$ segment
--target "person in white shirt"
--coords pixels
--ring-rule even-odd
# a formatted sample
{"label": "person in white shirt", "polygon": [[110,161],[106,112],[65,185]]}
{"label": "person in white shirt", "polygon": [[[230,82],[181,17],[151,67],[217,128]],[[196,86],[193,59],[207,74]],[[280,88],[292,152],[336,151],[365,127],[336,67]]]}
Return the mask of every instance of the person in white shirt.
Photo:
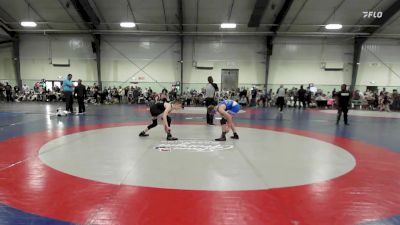
{"label": "person in white shirt", "polygon": [[286,91],[283,86],[284,85],[280,85],[280,88],[278,88],[277,93],[277,98],[276,103],[278,107],[279,105],[280,111],[280,113],[282,113],[285,102],[285,99]]}
{"label": "person in white shirt", "polygon": [[24,93],[27,95],[28,93],[29,95],[30,90],[28,86],[25,84],[24,84],[22,88]]}
{"label": "person in white shirt", "polygon": [[[215,95],[218,90],[218,86],[213,82],[213,79],[210,75],[208,78],[208,84],[206,85],[205,98],[205,103],[206,107],[209,107],[211,105],[215,105]],[[207,111],[207,115],[206,116],[208,125],[214,125],[213,120],[214,122],[214,116]]]}

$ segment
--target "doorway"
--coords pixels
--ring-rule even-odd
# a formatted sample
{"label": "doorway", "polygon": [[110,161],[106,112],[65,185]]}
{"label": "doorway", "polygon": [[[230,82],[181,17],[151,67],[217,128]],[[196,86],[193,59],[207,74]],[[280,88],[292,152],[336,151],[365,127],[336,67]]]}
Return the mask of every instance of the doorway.
{"label": "doorway", "polygon": [[221,72],[221,90],[236,90],[238,87],[238,79],[239,69],[222,69]]}

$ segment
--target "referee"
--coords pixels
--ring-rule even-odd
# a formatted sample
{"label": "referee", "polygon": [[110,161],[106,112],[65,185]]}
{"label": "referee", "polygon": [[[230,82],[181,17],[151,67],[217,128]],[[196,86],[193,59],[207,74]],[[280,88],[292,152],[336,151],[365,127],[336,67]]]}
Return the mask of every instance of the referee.
{"label": "referee", "polygon": [[[208,84],[206,85],[205,104],[207,108],[211,105],[215,105],[215,95],[218,90],[218,88],[217,84],[213,83],[213,79],[212,76],[209,76],[208,79]],[[214,125],[213,121],[214,119],[214,115],[209,113],[207,109],[207,114],[206,116],[208,125]]]}
{"label": "referee", "polygon": [[350,92],[345,88],[347,87],[346,84],[342,84],[341,87],[341,91],[337,92],[336,97],[336,101],[338,109],[336,125],[338,125],[341,117],[342,112],[344,115],[344,121],[345,125],[349,125],[348,120],[348,107],[350,103],[350,98],[351,100]]}

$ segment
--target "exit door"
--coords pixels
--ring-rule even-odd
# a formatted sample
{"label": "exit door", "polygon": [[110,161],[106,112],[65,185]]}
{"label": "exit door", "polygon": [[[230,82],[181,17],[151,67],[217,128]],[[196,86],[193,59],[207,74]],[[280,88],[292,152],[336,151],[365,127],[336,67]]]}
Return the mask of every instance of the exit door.
{"label": "exit door", "polygon": [[238,87],[238,76],[239,70],[237,69],[222,69],[221,72],[221,90],[236,90]]}

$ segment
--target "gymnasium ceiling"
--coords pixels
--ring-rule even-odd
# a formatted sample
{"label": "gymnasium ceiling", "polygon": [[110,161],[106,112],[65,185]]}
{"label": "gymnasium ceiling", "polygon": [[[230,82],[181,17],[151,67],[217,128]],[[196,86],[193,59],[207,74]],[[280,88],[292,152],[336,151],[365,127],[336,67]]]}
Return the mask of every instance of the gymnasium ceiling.
{"label": "gymnasium ceiling", "polygon": [[[7,32],[25,33],[29,32],[44,33],[128,33],[163,35],[174,35],[178,34],[193,35],[216,35],[220,34],[241,35],[323,36],[348,36],[363,35],[368,36],[372,33],[377,36],[394,37],[400,37],[400,21],[399,4],[395,7],[396,0],[257,0],[0,0],[0,25],[4,28],[0,30],[0,38],[5,38]],[[379,19],[369,18],[363,18],[363,11],[382,11],[384,15],[390,14],[389,19],[381,25]],[[76,6],[77,2],[90,7],[93,13],[89,13],[89,18],[84,19]],[[339,31],[328,31],[323,26],[328,23],[341,23],[344,27]],[[25,28],[20,26],[20,22],[24,20],[32,20],[38,23],[37,28]],[[238,24],[237,28],[232,30],[220,29],[221,22],[232,22]],[[123,21],[133,21],[138,25],[134,28],[124,29],[118,25]],[[183,19],[181,24],[180,17],[180,5]],[[98,23],[93,21],[93,16],[98,19]],[[280,12],[287,12],[279,16]]]}

